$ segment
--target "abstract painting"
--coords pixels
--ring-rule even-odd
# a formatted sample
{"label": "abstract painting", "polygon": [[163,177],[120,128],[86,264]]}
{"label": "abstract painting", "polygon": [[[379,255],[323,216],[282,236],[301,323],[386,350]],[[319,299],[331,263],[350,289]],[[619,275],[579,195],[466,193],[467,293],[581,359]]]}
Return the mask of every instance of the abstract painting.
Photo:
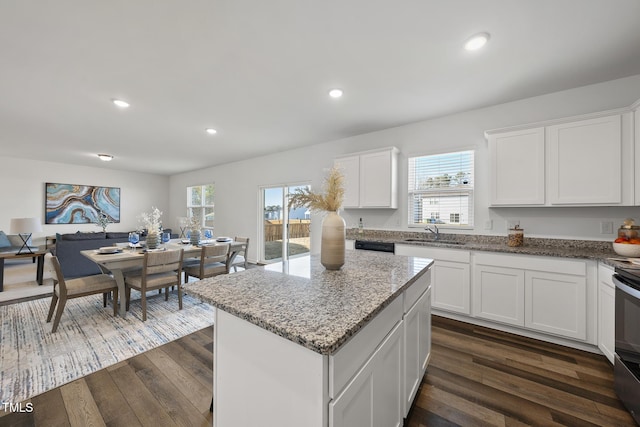
{"label": "abstract painting", "polygon": [[120,223],[120,188],[52,183],[46,183],[46,224],[65,224],[98,223],[98,218],[102,215],[106,216],[110,222]]}

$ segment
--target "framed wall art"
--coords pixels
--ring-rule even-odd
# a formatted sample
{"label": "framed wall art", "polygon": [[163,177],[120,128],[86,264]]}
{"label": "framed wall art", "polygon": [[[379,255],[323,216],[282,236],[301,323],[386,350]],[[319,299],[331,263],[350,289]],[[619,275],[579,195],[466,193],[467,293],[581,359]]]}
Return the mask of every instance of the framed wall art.
{"label": "framed wall art", "polygon": [[103,216],[113,223],[120,223],[120,188],[54,183],[46,183],[46,191],[45,224],[63,224],[98,223],[98,217]]}

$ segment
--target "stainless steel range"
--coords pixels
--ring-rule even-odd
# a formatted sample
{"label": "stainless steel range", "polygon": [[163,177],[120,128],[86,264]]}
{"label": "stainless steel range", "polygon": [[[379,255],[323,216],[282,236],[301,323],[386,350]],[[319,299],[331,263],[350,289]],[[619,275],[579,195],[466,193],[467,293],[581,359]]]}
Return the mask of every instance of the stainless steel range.
{"label": "stainless steel range", "polygon": [[618,396],[632,415],[636,423],[640,424],[640,270],[616,268],[613,278],[616,287],[615,296],[615,349],[614,380],[615,390]]}

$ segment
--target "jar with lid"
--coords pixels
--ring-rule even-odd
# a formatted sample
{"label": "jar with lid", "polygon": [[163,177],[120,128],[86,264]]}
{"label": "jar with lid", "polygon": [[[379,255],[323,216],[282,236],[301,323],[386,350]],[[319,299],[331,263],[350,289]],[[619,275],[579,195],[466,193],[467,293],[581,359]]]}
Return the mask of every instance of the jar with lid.
{"label": "jar with lid", "polygon": [[640,226],[636,225],[635,226],[635,222],[632,218],[628,218],[623,221],[623,225],[618,229],[618,238],[621,238],[625,240],[638,239],[640,235]]}
{"label": "jar with lid", "polygon": [[524,230],[517,225],[515,227],[509,230],[508,237],[508,241],[507,243],[509,247],[518,247],[523,245],[524,241]]}

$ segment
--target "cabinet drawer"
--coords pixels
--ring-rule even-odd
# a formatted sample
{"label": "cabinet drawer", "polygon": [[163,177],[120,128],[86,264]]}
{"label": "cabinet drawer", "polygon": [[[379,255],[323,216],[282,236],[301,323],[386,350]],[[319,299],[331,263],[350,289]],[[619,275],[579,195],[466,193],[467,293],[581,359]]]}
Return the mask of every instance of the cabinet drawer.
{"label": "cabinet drawer", "polygon": [[517,254],[501,254],[485,252],[474,253],[474,265],[506,266],[517,269],[543,271],[553,273],[558,273],[582,276],[586,276],[586,261],[574,259],[561,259],[552,257],[540,256],[525,256]]}
{"label": "cabinet drawer", "polygon": [[388,333],[393,329],[396,324],[402,320],[403,312],[403,297],[399,296],[388,306],[375,316],[372,320],[341,348],[334,354],[329,357],[329,398],[335,398],[350,380],[369,358]]}

